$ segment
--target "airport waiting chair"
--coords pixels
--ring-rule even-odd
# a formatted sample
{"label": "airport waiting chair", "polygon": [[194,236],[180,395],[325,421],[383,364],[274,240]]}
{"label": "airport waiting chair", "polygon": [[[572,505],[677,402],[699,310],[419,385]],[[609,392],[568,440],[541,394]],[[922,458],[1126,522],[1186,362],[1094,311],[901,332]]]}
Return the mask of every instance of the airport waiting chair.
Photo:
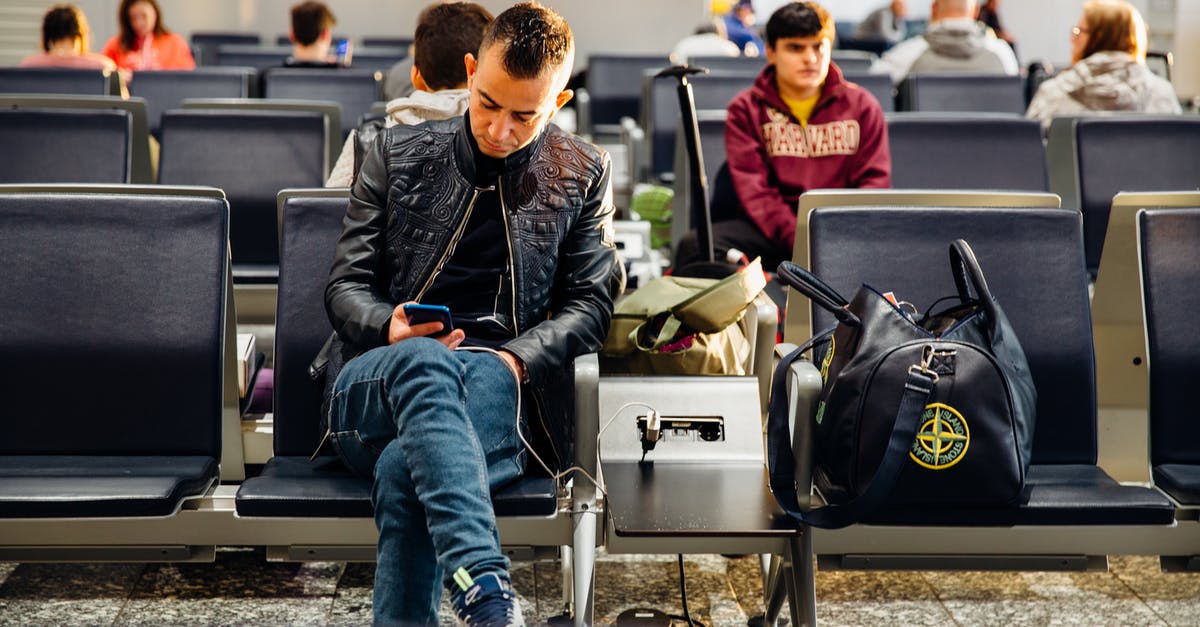
{"label": "airport waiting chair", "polygon": [[[127,99],[115,96],[0,94],[0,107],[15,109],[48,109],[119,110],[128,112],[130,116],[130,165],[129,182],[136,184],[151,184],[155,182],[154,167],[151,161],[149,140],[147,103],[143,98],[135,97]],[[77,147],[72,146],[72,152]]]}
{"label": "airport waiting chair", "polygon": [[926,73],[907,76],[898,86],[897,111],[953,111],[1006,113],[1021,114],[1025,113],[1024,85],[1021,77],[992,74],[947,73],[941,74]]}
{"label": "airport waiting chair", "polygon": [[378,47],[407,49],[412,45],[414,41],[412,37],[373,36],[363,36],[361,42],[363,47],[374,48]]}
{"label": "airport waiting chair", "polygon": [[671,65],[666,55],[623,55],[593,54],[588,57],[586,83],[578,108],[580,115],[580,133],[595,136],[614,136],[619,134],[619,123],[623,117],[638,118],[644,73],[662,69]]}
{"label": "airport waiting chair", "polygon": [[72,94],[101,96],[106,95],[121,96],[119,73],[100,70],[69,68],[46,68],[0,67],[0,94]]}
{"label": "airport waiting chair", "polygon": [[1112,199],[1119,192],[1174,190],[1188,190],[1200,187],[1200,134],[1200,117],[1192,116],[1125,116],[1080,118],[1065,123],[1072,127],[1073,143],[1079,206],[1083,216],[1086,257],[1089,270],[1096,273],[1099,269]]}
{"label": "airport waiting chair", "polygon": [[844,72],[860,72],[864,73],[869,72],[874,61],[878,59],[878,54],[863,50],[841,49],[836,49],[831,52],[831,61]]}
{"label": "airport waiting chair", "polygon": [[216,56],[214,65],[252,67],[259,71],[273,67],[281,67],[292,52],[291,46],[269,46],[254,44],[223,44],[216,45]]}
{"label": "airport waiting chair", "polygon": [[365,44],[361,47],[354,48],[352,52],[350,69],[377,71],[385,74],[392,66],[408,57],[408,46],[369,46]]}
{"label": "airport waiting chair", "polygon": [[270,68],[262,73],[263,98],[268,99],[301,99],[334,101],[340,104],[342,125],[340,138],[345,138],[359,117],[369,112],[374,103],[382,99],[382,74],[374,70],[299,68]]}
{"label": "airport waiting chair", "polygon": [[[681,107],[678,96],[678,79],[668,77],[658,78],[648,75],[643,77],[643,90],[639,123],[644,132],[646,149],[642,151],[635,144],[627,147],[631,154],[645,153],[644,161],[634,167],[635,180],[670,183],[674,178],[673,167],[681,117]],[[689,76],[688,80],[692,87],[694,105],[697,111],[708,110],[724,112],[729,104],[738,94],[752,85],[756,75],[746,73],[722,72]]]}
{"label": "airport waiting chair", "polygon": [[312,187],[322,185],[327,172],[327,138],[329,131],[325,117],[315,112],[254,110],[240,111],[213,109],[181,109],[164,112],[162,124],[162,147],[159,179],[162,184],[207,185],[224,189],[231,208],[231,239],[235,283],[275,283],[278,270],[278,251],[276,195],[280,189],[299,186]]}
{"label": "airport waiting chair", "polygon": [[[697,110],[701,157],[704,164],[712,222],[734,218],[739,204],[726,163],[725,140],[726,110]],[[700,222],[699,205],[693,202],[691,184],[691,161],[682,142],[676,142],[674,151],[673,176],[674,197],[671,229],[673,247],[695,225]],[[682,120],[677,118],[676,124],[681,126]]]}
{"label": "airport waiting chair", "polygon": [[686,65],[705,68],[714,73],[720,72],[756,75],[766,66],[765,56],[754,57],[738,56],[694,56],[686,59]]}
{"label": "airport waiting chair", "polygon": [[158,138],[162,113],[169,109],[179,108],[184,100],[190,98],[247,98],[253,95],[252,89],[257,90],[257,74],[253,68],[243,67],[210,67],[200,66],[192,70],[152,71],[138,72],[129,87],[130,95],[145,98],[148,109],[150,133]]}
{"label": "airport waiting chair", "polygon": [[[1011,507],[882,509],[862,524],[839,530],[812,530],[819,565],[828,568],[1029,569],[1105,569],[1109,554],[1160,554],[1165,548],[1197,542],[1196,532],[1177,528],[1172,503],[1152,487],[1119,484],[1097,465],[1097,423],[1093,339],[1079,214],[1069,209],[1036,206],[1050,194],[936,193],[878,191],[842,194],[817,192],[801,199],[801,212],[811,209],[798,261],[845,295],[852,294],[863,283],[894,291],[898,298],[924,307],[955,290],[945,263],[949,242],[962,237],[974,247],[994,295],[1002,303],[1027,355],[1039,397],[1032,465],[1027,480],[1028,502]],[[821,379],[816,376],[814,389],[798,393],[795,449],[802,454],[812,445],[807,433]],[[809,331],[794,334],[790,317],[801,310],[812,317],[811,330],[832,327],[834,318],[792,292],[789,304],[788,339],[803,340]],[[816,374],[810,362],[799,369]]]}
{"label": "airport waiting chair", "polygon": [[843,75],[844,79],[857,84],[871,93],[879,103],[884,113],[892,113],[896,108],[895,88],[889,75],[873,73],[862,71],[844,71]]}
{"label": "airport waiting chair", "polygon": [[222,389],[228,248],[228,207],[219,189],[176,190],[168,187],[0,185],[0,258],[6,269],[0,284],[0,352],[5,355],[0,372],[10,393],[0,418],[5,436],[0,439],[0,559],[27,561],[67,559],[82,560],[129,559],[167,561],[194,557],[181,537],[170,546],[135,546],[155,542],[113,541],[106,531],[114,525],[128,528],[173,518],[188,501],[206,494],[217,480],[221,445]]}
{"label": "airport waiting chair", "polygon": [[261,44],[261,38],[258,33],[243,32],[195,31],[190,35],[190,42],[193,47],[199,48],[199,55],[195,59],[198,66],[211,66],[218,65],[218,46],[223,45],[234,45],[257,46]]}
{"label": "airport waiting chair", "polygon": [[[278,531],[268,544],[268,556],[277,559],[374,559],[377,536],[373,524],[369,481],[350,474],[333,455],[309,459],[322,439],[319,427],[320,390],[310,379],[306,369],[332,331],[324,306],[324,289],[348,201],[347,189],[283,190],[278,197],[281,217],[281,251],[275,357],[274,456],[259,475],[244,482],[235,497],[238,517],[269,521]],[[514,559],[556,556],[560,546],[571,546],[574,562],[575,624],[591,624],[592,573],[597,536],[595,499],[586,478],[578,477],[571,491],[556,485],[551,478],[532,473],[493,497],[503,544]],[[579,419],[575,445],[579,464],[595,476],[594,453],[596,430],[596,356],[576,360],[577,407],[592,407],[587,420]]]}
{"label": "airport waiting chair", "polygon": [[964,189],[1026,191],[1048,191],[1047,164],[1040,123],[1036,120],[1004,115],[936,113],[895,113],[887,116],[888,136],[892,166],[892,187],[898,189]]}
{"label": "airport waiting chair", "polygon": [[131,118],[129,112],[115,109],[93,110],[67,109],[0,109],[0,142],[5,148],[0,154],[0,183],[126,183],[130,182]]}
{"label": "airport waiting chair", "polygon": [[[1137,213],[1140,250],[1140,263],[1150,371],[1149,383],[1150,459],[1154,485],[1168,495],[1181,509],[1180,524],[1197,525],[1196,514],[1200,509],[1200,421],[1195,420],[1193,385],[1199,373],[1200,337],[1195,328],[1195,313],[1200,303],[1200,255],[1196,243],[1200,237],[1200,205],[1188,208],[1154,208],[1141,210]],[[1164,556],[1160,559],[1164,570],[1200,570],[1200,545],[1193,545],[1190,553]],[[1192,193],[1193,200],[1200,201],[1200,195]]]}
{"label": "airport waiting chair", "polygon": [[329,129],[327,152],[329,156],[328,168],[332,168],[341,152],[342,142],[334,140],[336,130],[342,127],[341,105],[335,101],[270,99],[258,98],[185,98],[181,105],[181,109],[210,109],[240,111],[254,110],[275,111],[317,112],[324,118]]}

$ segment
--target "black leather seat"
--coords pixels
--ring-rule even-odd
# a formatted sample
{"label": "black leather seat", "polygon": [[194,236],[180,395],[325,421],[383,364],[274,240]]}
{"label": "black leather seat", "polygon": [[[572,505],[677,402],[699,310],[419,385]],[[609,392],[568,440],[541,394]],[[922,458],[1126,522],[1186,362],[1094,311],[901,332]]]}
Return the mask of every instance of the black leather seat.
{"label": "black leather seat", "polygon": [[1024,85],[1022,77],[993,74],[977,74],[948,73],[944,74],[915,74],[907,77],[898,85],[897,111],[957,111],[1006,113],[1023,114],[1025,110]]}
{"label": "black leather seat", "polygon": [[[347,190],[289,190],[280,194],[282,239],[275,339],[274,424],[274,455],[259,476],[246,480],[237,492],[236,507],[240,516],[297,517],[371,517],[371,481],[351,474],[335,456],[324,456],[311,463],[308,459],[320,442],[319,416],[320,390],[309,378],[308,367],[332,331],[324,306],[324,289],[348,201]],[[497,516],[549,516],[557,510],[555,483],[545,476],[528,476],[492,496]]]}
{"label": "black leather seat", "polygon": [[19,93],[40,94],[121,95],[119,77],[118,73],[92,69],[68,68],[46,68],[0,67],[0,93],[11,94]]}
{"label": "black leather seat", "polygon": [[1200,421],[1196,420],[1194,386],[1200,371],[1200,335],[1196,330],[1196,313],[1200,307],[1200,293],[1196,289],[1200,275],[1200,207],[1184,209],[1148,209],[1139,214],[1142,278],[1150,368],[1149,404],[1150,426],[1150,458],[1154,484],[1182,505],[1200,509]]}
{"label": "black leather seat", "polygon": [[131,82],[129,88],[131,95],[145,98],[148,107],[150,132],[158,138],[161,118],[164,111],[179,108],[185,98],[245,98],[251,96],[251,87],[256,81],[256,73],[253,68],[225,67],[200,67],[193,70],[182,70],[139,72],[136,80]]}
{"label": "black leather seat", "polygon": [[199,56],[195,59],[198,66],[213,66],[218,65],[218,46],[230,44],[255,46],[261,44],[261,38],[258,33],[242,32],[197,31],[192,33],[190,37],[190,42],[192,46],[199,49]]}
{"label": "black leather seat", "polygon": [[[1171,525],[1175,510],[1169,500],[1153,488],[1119,484],[1097,466],[1097,411],[1091,323],[1079,214],[1068,209],[885,207],[818,208],[809,216],[811,270],[845,295],[852,295],[862,283],[895,292],[897,298],[924,308],[955,291],[947,260],[947,246],[956,238],[965,238],[975,250],[993,293],[1004,308],[1025,350],[1038,392],[1038,409],[1032,462],[1027,483],[1028,502],[1019,506],[975,509],[933,508],[880,511],[867,522],[875,524],[980,526],[1042,525]],[[822,309],[814,309],[813,329],[832,327],[833,317]]]}
{"label": "black leather seat", "polygon": [[223,336],[227,263],[228,207],[219,190],[192,190],[185,196],[168,188],[0,186],[0,260],[6,268],[0,284],[0,376],[8,393],[0,422],[0,518],[170,516],[185,498],[204,494],[217,478],[221,443]]}
{"label": "black leather seat", "polygon": [[262,73],[263,97],[270,99],[298,99],[327,100],[337,102],[341,105],[341,137],[345,137],[354,126],[359,117],[369,112],[373,104],[382,99],[382,82],[380,73],[374,70],[303,68],[269,68]]}
{"label": "black leather seat", "polygon": [[976,114],[957,114],[894,113],[887,117],[889,145],[892,161],[892,187],[899,189],[954,189],[1048,191],[1047,159],[1042,140],[1042,130],[1039,121],[1012,116],[987,116]]}
{"label": "black leather seat", "polygon": [[1120,191],[1191,190],[1200,186],[1200,117],[1192,116],[1158,117],[1124,116],[1108,118],[1080,118],[1075,123],[1074,131],[1079,187],[1079,205],[1083,215],[1084,237],[1088,268],[1094,272],[1098,270],[1113,197]]}
{"label": "black leather seat", "polygon": [[235,281],[243,283],[275,283],[278,271],[278,249],[276,196],[279,190],[291,187],[314,187],[323,184],[327,166],[327,121],[320,113],[311,112],[182,109],[165,112],[162,123],[162,148],[159,175],[160,184],[208,185],[224,189],[231,207],[231,237]]}
{"label": "black leather seat", "polygon": [[30,109],[0,109],[0,161],[0,183],[126,183],[130,182],[132,119],[128,111],[116,109]]}

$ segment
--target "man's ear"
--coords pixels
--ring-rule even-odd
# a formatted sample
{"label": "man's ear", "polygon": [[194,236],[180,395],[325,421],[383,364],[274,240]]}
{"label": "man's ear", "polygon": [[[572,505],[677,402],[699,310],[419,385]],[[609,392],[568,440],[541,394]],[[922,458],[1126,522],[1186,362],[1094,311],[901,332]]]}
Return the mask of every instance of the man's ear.
{"label": "man's ear", "polygon": [[474,54],[470,53],[466,53],[464,56],[464,65],[469,86],[476,72],[478,62]]}
{"label": "man's ear", "polygon": [[431,90],[418,69],[415,65],[410,68],[410,80],[415,90],[431,92]]}
{"label": "man's ear", "polygon": [[319,39],[323,41],[327,41],[332,42],[332,29],[325,29],[320,33]]}
{"label": "man's ear", "polygon": [[569,89],[565,89],[557,94],[555,104],[555,110],[559,109],[569,102],[573,96],[573,90]]}
{"label": "man's ear", "polygon": [[293,29],[289,28],[289,30],[288,34],[289,40],[292,44],[296,44],[297,42]]}

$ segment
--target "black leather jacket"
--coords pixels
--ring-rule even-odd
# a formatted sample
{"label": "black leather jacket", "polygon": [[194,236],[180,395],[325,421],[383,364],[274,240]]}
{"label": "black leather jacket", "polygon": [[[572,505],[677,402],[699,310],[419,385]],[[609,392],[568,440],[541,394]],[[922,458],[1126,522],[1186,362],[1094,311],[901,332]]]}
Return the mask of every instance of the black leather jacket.
{"label": "black leather jacket", "polygon": [[[554,460],[546,461],[562,468],[573,460],[573,423],[570,419],[571,361],[578,355],[599,350],[609,327],[614,297],[623,286],[624,275],[612,239],[611,159],[605,152],[550,125],[535,141],[532,150],[519,152],[498,182],[513,267],[513,313],[519,335],[502,346],[522,359],[542,429],[534,428],[535,438],[552,443]],[[420,299],[450,255],[477,195],[471,144],[463,118],[388,128],[365,158],[352,193],[326,291],[326,309],[337,334],[354,354],[385,343],[390,316],[397,303]]]}

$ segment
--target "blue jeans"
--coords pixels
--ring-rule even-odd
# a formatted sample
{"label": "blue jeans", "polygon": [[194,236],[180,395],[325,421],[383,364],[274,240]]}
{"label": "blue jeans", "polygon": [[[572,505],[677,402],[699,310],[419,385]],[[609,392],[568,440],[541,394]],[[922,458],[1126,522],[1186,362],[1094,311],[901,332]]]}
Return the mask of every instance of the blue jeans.
{"label": "blue jeans", "polygon": [[412,625],[436,624],[442,586],[451,584],[451,575],[461,566],[473,575],[495,571],[507,577],[508,561],[501,551],[490,492],[518,477],[524,469],[525,452],[517,430],[517,380],[497,355],[486,351],[450,350],[430,338],[413,338],[371,350],[350,361],[338,376],[330,409],[331,439],[343,462],[362,476],[375,478],[372,497],[379,536],[373,605],[376,622]]}

